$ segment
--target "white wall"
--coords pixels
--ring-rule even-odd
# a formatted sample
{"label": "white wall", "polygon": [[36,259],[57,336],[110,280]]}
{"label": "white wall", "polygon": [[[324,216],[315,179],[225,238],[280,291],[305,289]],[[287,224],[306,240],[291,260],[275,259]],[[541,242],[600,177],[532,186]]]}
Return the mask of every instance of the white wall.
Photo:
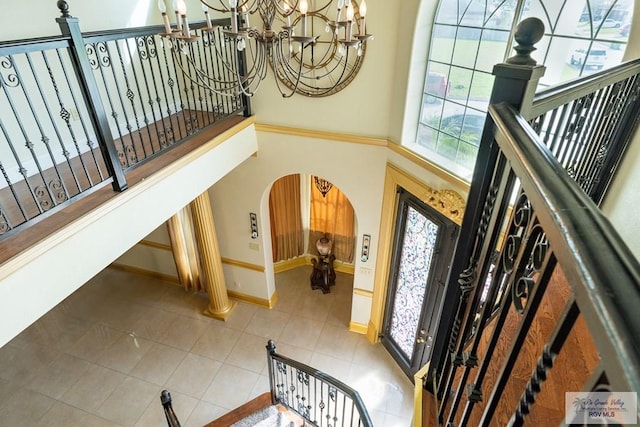
{"label": "white wall", "polygon": [[[640,187],[638,183],[640,179],[640,169],[636,166],[640,164],[640,132],[637,132],[628,150],[616,176],[610,188],[602,208],[604,213],[610,220],[636,258],[640,261],[640,223],[637,219],[637,208],[640,204]],[[636,0],[634,6],[634,16],[629,37],[629,45],[625,53],[625,60],[640,58],[640,0]]]}
{"label": "white wall", "polygon": [[[162,23],[161,16],[157,8],[157,0],[112,0],[108,1],[86,0],[68,0],[70,15],[79,18],[82,31],[92,31],[142,26]],[[34,37],[60,35],[59,27],[55,19],[61,15],[54,0],[21,0],[5,5],[5,9],[3,23],[0,27],[0,40],[14,40]],[[198,0],[185,0],[189,15],[195,21],[205,19]],[[169,13],[171,13],[170,0],[166,0]]]}
{"label": "white wall", "polygon": [[114,263],[121,267],[127,268],[131,268],[151,273],[159,273],[162,277],[179,284],[177,269],[171,248],[171,243],[166,223],[164,223],[154,230],[141,241],[115,260]]}
{"label": "white wall", "polygon": [[[369,291],[373,291],[373,272],[376,260],[383,185],[387,151],[384,147],[262,132],[258,132],[259,149],[258,156],[249,158],[241,165],[214,185],[210,191],[221,253],[223,257],[265,267],[265,273],[261,274],[236,266],[225,265],[225,277],[228,289],[262,298],[270,298],[274,291],[268,207],[268,197],[272,183],[282,176],[297,173],[318,175],[327,179],[341,189],[352,203],[357,219],[357,244],[356,253],[360,254],[362,234],[370,234],[372,238],[369,260],[363,264],[358,258],[355,263],[354,288]],[[369,319],[370,297],[363,301],[356,298],[351,320],[366,325]],[[249,212],[256,212],[258,216],[260,237],[256,242],[249,237]],[[249,249],[252,243],[259,243],[259,250]]]}
{"label": "white wall", "polygon": [[395,56],[398,49],[405,49],[404,45],[399,43],[397,31],[399,7],[386,7],[386,3],[374,1],[368,4],[367,21],[367,31],[374,33],[374,39],[367,42],[365,58],[359,73],[353,82],[339,93],[325,98],[308,98],[297,94],[285,99],[279,93],[273,80],[273,73],[269,70],[269,78],[264,81],[257,94],[252,100],[258,122],[307,129],[386,138],[389,136],[390,117],[394,107],[393,101],[394,95],[393,91],[395,78],[404,79],[403,75],[397,76],[394,70],[398,67]]}

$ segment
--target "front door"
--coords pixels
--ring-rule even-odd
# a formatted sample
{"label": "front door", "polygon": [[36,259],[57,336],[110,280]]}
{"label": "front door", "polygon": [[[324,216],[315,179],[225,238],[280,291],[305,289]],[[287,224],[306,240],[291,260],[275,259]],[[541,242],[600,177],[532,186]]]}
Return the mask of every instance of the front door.
{"label": "front door", "polygon": [[432,342],[437,325],[437,314],[453,252],[458,229],[454,223],[406,191],[401,191],[399,201],[396,222],[393,251],[382,336],[382,343],[409,377],[413,380],[413,376],[430,358]]}

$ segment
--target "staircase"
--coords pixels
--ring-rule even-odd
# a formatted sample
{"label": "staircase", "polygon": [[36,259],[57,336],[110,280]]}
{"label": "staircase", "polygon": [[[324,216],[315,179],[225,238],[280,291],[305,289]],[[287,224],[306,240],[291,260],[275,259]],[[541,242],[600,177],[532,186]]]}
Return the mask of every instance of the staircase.
{"label": "staircase", "polygon": [[[219,418],[205,425],[205,427],[297,427],[301,426],[334,427],[344,427],[351,426],[372,427],[372,423],[358,393],[350,387],[325,373],[276,353],[274,342],[270,340],[266,346],[268,359],[271,390],[242,405]],[[169,391],[162,390],[161,400],[169,427],[180,427],[180,423],[173,409]]]}

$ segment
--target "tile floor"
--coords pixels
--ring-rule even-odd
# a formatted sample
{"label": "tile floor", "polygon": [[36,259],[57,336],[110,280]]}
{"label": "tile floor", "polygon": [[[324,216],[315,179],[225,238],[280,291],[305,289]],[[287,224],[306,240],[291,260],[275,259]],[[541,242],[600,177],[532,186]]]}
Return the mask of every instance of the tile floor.
{"label": "tile floor", "polygon": [[408,427],[412,420],[413,386],[381,345],[371,345],[364,336],[348,331],[351,302],[351,276],[338,273],[337,283],[330,294],[323,295],[320,290],[312,291],[308,283],[310,267],[278,274],[276,279],[279,301],[273,310],[240,302],[226,323],[200,315],[207,303],[206,295],[187,293],[176,285],[112,269],[105,269],[0,350],[0,426],[145,426],[166,427],[159,396],[162,389],[168,389],[173,397],[175,410],[183,426],[201,426],[269,389],[265,346],[269,338],[275,341],[278,352],[331,374],[360,392],[376,427]]}

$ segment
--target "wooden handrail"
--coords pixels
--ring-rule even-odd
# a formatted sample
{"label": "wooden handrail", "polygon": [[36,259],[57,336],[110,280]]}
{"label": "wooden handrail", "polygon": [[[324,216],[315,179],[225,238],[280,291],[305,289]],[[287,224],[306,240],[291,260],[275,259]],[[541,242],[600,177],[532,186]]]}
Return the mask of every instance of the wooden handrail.
{"label": "wooden handrail", "polygon": [[558,84],[544,90],[536,92],[532,105],[526,115],[525,119],[532,119],[563,105],[569,102],[590,94],[600,89],[624,80],[635,75],[640,74],[640,58],[638,58],[598,72],[570,80],[564,83]]}
{"label": "wooden handrail", "polygon": [[640,390],[640,343],[637,339],[637,332],[640,328],[640,265],[615,229],[594,203],[568,175],[542,143],[523,117],[518,115],[508,104],[491,105],[489,111],[496,125],[496,140],[520,181],[552,246],[557,259],[574,291],[577,302],[591,332],[594,336],[604,362],[615,367],[618,375],[610,375],[608,380],[621,389]]}

